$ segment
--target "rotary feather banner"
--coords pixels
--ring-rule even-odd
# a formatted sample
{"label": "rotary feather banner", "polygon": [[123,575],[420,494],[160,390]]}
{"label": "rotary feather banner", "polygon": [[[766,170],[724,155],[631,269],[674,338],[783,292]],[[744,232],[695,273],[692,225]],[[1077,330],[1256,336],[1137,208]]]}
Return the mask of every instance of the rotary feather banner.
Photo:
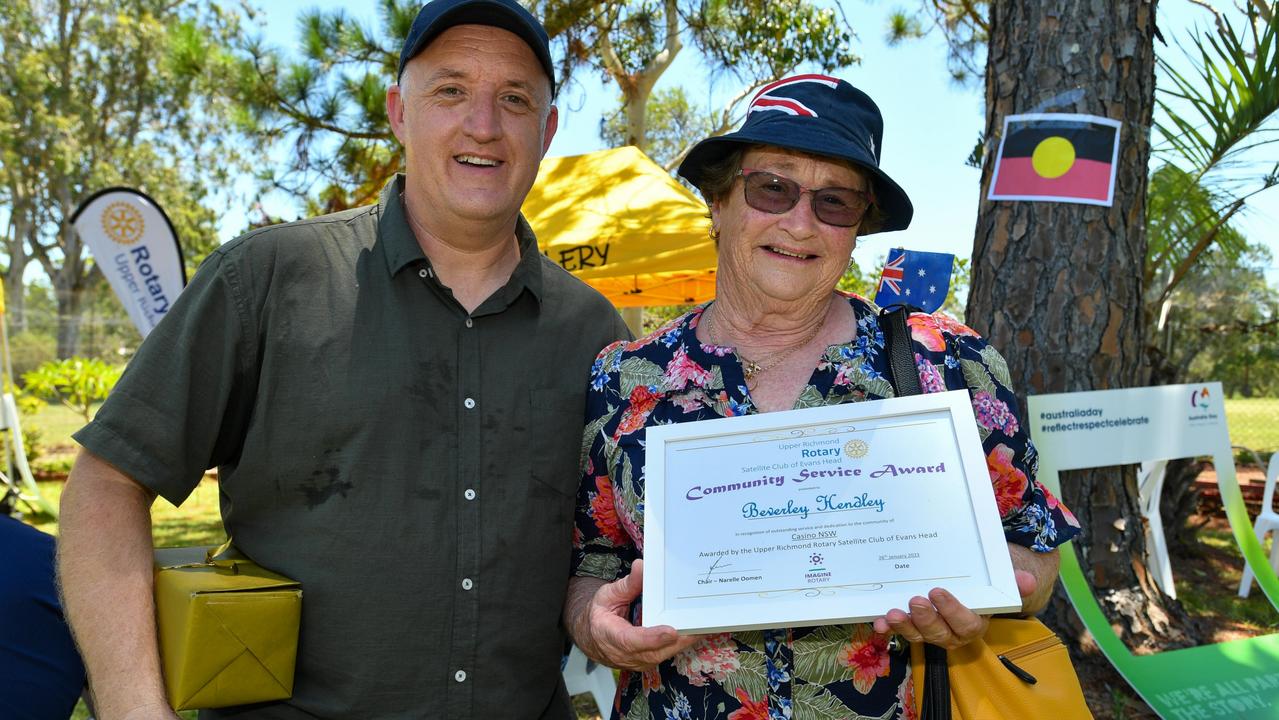
{"label": "rotary feather banner", "polygon": [[159,205],[144,193],[133,189],[116,187],[98,192],[83,202],[72,217],[72,223],[143,337],[163,318],[186,284],[186,277],[179,241],[171,223]]}

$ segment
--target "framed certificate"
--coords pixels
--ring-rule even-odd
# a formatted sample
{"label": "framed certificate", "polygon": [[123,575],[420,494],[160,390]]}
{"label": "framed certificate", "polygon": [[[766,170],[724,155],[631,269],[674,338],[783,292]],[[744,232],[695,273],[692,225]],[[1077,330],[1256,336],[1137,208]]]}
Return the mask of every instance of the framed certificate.
{"label": "framed certificate", "polygon": [[684,634],[867,621],[893,608],[907,608],[910,598],[943,586],[974,612],[987,613],[1018,611],[1022,605],[967,391],[950,392],[652,427],[646,433],[644,625],[671,625]]}

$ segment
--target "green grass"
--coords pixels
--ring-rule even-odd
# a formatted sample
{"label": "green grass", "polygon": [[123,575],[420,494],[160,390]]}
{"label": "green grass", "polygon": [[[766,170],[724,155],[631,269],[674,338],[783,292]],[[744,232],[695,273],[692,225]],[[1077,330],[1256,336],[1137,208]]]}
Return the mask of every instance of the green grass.
{"label": "green grass", "polygon": [[[1254,584],[1248,598],[1240,598],[1236,593],[1242,574],[1242,558],[1237,558],[1239,552],[1235,537],[1229,532],[1206,527],[1200,529],[1196,537],[1198,542],[1227,556],[1230,561],[1217,566],[1215,578],[1206,574],[1201,577],[1176,575],[1175,583],[1179,600],[1191,615],[1213,619],[1218,622],[1226,620],[1241,624],[1258,635],[1279,631],[1279,616],[1263,591]],[[1270,537],[1263,546],[1267,558],[1270,550]],[[1221,588],[1228,588],[1229,592],[1222,592]]]}
{"label": "green grass", "polygon": [[1226,399],[1225,407],[1232,444],[1250,448],[1264,455],[1279,450],[1279,398]]}
{"label": "green grass", "polygon": [[[153,539],[156,547],[167,547],[220,544],[225,538],[220,516],[217,481],[206,477],[180,507],[176,507],[160,497],[152,507]],[[38,482],[43,496],[57,507],[65,484],[57,481]],[[57,521],[45,515],[27,519],[36,527],[51,534],[57,535]]]}
{"label": "green grass", "polygon": [[[163,499],[157,499],[152,509],[154,543],[158,547],[220,544],[225,538],[220,517],[217,482],[206,477],[179,509]],[[31,427],[40,431],[40,447],[43,453],[33,462],[34,470],[43,467],[67,467],[77,448],[70,435],[84,425],[83,417],[61,404],[47,404],[25,422]],[[42,496],[57,508],[64,486],[62,481],[43,481],[37,483]],[[28,517],[28,522],[48,533],[57,535],[57,521],[47,516]]]}
{"label": "green grass", "polygon": [[[78,448],[71,435],[85,424],[82,416],[61,404],[44,404],[38,412],[22,419],[23,429],[29,443],[33,434],[36,454],[31,460],[31,470],[37,477],[48,477],[52,474],[65,474],[70,468]],[[26,450],[31,454],[31,447]]]}
{"label": "green grass", "polygon": [[[85,423],[84,419],[76,412],[60,404],[49,403],[27,421],[33,426],[41,430],[42,434],[41,441],[50,447],[74,445],[74,441],[70,439],[71,434],[80,429]],[[95,413],[98,406],[94,406]]]}

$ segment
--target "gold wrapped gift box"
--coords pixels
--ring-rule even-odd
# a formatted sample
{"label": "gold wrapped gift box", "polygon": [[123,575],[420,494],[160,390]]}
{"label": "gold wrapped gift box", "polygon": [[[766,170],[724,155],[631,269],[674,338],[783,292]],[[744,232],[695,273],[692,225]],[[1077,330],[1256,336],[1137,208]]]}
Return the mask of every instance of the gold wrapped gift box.
{"label": "gold wrapped gift box", "polygon": [[156,550],[155,594],[160,650],[168,700],[175,710],[214,708],[289,698],[292,693],[302,596],[300,583],[265,569],[232,551],[225,555],[226,544],[220,548],[177,548]]}

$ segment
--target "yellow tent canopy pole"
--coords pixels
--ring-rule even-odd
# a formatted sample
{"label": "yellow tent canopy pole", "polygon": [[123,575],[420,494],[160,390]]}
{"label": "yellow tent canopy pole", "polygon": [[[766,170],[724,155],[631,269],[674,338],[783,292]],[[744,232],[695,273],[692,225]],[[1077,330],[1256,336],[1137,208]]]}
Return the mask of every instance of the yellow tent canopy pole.
{"label": "yellow tent canopy pole", "polygon": [[542,162],[538,179],[521,209],[539,238],[541,252],[597,289],[619,308],[704,302],[714,297],[716,249],[708,234],[710,223],[706,204],[635,147],[629,146],[574,156],[549,158]]}

